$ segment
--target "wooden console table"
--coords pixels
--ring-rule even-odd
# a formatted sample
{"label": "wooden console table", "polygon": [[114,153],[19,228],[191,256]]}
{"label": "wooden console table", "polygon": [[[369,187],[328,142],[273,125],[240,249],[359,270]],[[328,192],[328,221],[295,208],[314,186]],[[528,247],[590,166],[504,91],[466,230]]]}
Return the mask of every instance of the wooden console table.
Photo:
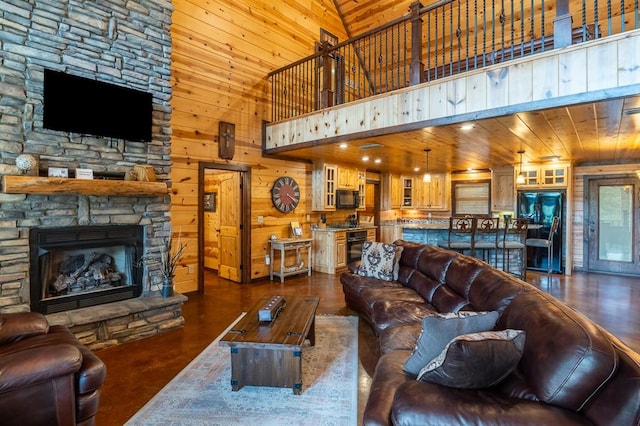
{"label": "wooden console table", "polygon": [[[287,238],[283,239],[270,240],[270,280],[273,280],[274,275],[280,277],[281,282],[284,282],[284,277],[307,272],[310,277],[311,273],[311,247],[312,239],[298,238]],[[296,250],[296,264],[288,267],[285,265],[286,250]],[[275,250],[280,250],[280,270],[274,272],[274,265],[275,261],[274,254]],[[306,264],[302,261],[301,252],[302,248],[307,248],[307,260]]]}

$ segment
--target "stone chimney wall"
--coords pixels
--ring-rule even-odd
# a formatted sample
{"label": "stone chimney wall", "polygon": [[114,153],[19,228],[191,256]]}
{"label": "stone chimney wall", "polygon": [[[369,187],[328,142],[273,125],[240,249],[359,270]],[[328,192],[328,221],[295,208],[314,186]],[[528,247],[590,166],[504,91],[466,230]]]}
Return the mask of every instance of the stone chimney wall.
{"label": "stone chimney wall", "polygon": [[[125,173],[137,164],[152,165],[158,181],[170,183],[171,95],[170,68],[171,44],[170,29],[173,6],[171,0],[104,0],[98,1],[70,0],[2,0],[0,11],[0,174],[13,174],[16,156],[31,153],[39,158],[41,175],[45,176],[47,167],[82,168],[92,169],[97,176],[103,173]],[[164,237],[171,235],[170,196],[102,196],[62,194],[7,194],[0,191],[0,312],[29,311],[29,229],[35,227],[54,227],[99,224],[140,224],[145,226],[145,253],[152,259]],[[45,68],[148,92],[153,94],[153,131],[152,142],[137,142],[43,129],[43,73]],[[156,289],[161,282],[160,272],[145,265],[143,294]]]}

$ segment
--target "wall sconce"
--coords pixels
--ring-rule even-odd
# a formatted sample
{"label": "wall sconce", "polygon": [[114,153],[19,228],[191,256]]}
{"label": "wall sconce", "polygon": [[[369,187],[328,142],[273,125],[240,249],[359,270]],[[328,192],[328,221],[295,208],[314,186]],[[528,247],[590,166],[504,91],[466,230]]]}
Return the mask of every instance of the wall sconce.
{"label": "wall sconce", "polygon": [[522,157],[525,151],[523,150],[518,151],[518,153],[520,156],[520,168],[519,173],[516,179],[516,183],[519,184],[524,184],[526,180],[524,175],[522,171]]}
{"label": "wall sconce", "polygon": [[426,167],[425,172],[423,176],[423,182],[428,183],[429,183],[432,181],[430,172],[429,171],[429,153],[431,150],[432,149],[428,148],[424,150],[427,154]]}
{"label": "wall sconce", "polygon": [[638,178],[640,179],[640,170],[636,170],[635,172]]}

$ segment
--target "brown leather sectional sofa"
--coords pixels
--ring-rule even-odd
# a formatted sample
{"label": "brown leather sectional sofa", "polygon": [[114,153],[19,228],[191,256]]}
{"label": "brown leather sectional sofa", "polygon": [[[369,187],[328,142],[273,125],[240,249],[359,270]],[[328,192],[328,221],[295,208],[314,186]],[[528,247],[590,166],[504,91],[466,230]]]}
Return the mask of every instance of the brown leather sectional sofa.
{"label": "brown leather sectional sofa", "polygon": [[0,425],[78,425],[89,426],[95,424],[95,416],[98,410],[100,388],[105,380],[106,368],[103,362],[92,352],[80,343],[65,326],[50,326],[43,315],[33,312],[0,314]]}
{"label": "brown leather sectional sofa", "polygon": [[[381,355],[376,367],[363,420],[365,425],[571,425],[640,425],[640,356],[615,337],[573,309],[529,284],[473,258],[431,246],[399,241],[394,244],[403,246],[397,281],[388,281],[357,275],[357,264],[350,265],[351,271],[341,274],[341,280],[347,305],[370,323],[379,341]],[[411,355],[422,328],[422,317],[434,312],[455,312],[462,311],[498,311],[500,315],[495,330],[511,329],[526,330],[526,339],[522,356],[514,372],[496,386],[480,389],[460,389],[418,380],[403,370],[405,362]]]}

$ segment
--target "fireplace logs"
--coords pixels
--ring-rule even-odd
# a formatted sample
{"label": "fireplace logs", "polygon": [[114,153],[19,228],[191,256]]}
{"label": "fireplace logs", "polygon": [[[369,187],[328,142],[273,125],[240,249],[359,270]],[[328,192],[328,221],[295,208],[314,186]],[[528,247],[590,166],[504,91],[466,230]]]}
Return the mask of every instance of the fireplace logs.
{"label": "fireplace logs", "polygon": [[107,288],[121,285],[122,274],[114,270],[113,259],[110,255],[93,252],[88,255],[76,255],[67,257],[60,265],[59,272],[55,280],[50,286],[51,295],[62,295],[91,290],[98,288]]}
{"label": "fireplace logs", "polygon": [[30,291],[32,311],[48,314],[119,301],[139,297],[142,291],[143,268],[139,267],[144,249],[144,228],[139,225],[92,225],[54,228],[31,228],[30,233],[30,266],[31,286]]}

